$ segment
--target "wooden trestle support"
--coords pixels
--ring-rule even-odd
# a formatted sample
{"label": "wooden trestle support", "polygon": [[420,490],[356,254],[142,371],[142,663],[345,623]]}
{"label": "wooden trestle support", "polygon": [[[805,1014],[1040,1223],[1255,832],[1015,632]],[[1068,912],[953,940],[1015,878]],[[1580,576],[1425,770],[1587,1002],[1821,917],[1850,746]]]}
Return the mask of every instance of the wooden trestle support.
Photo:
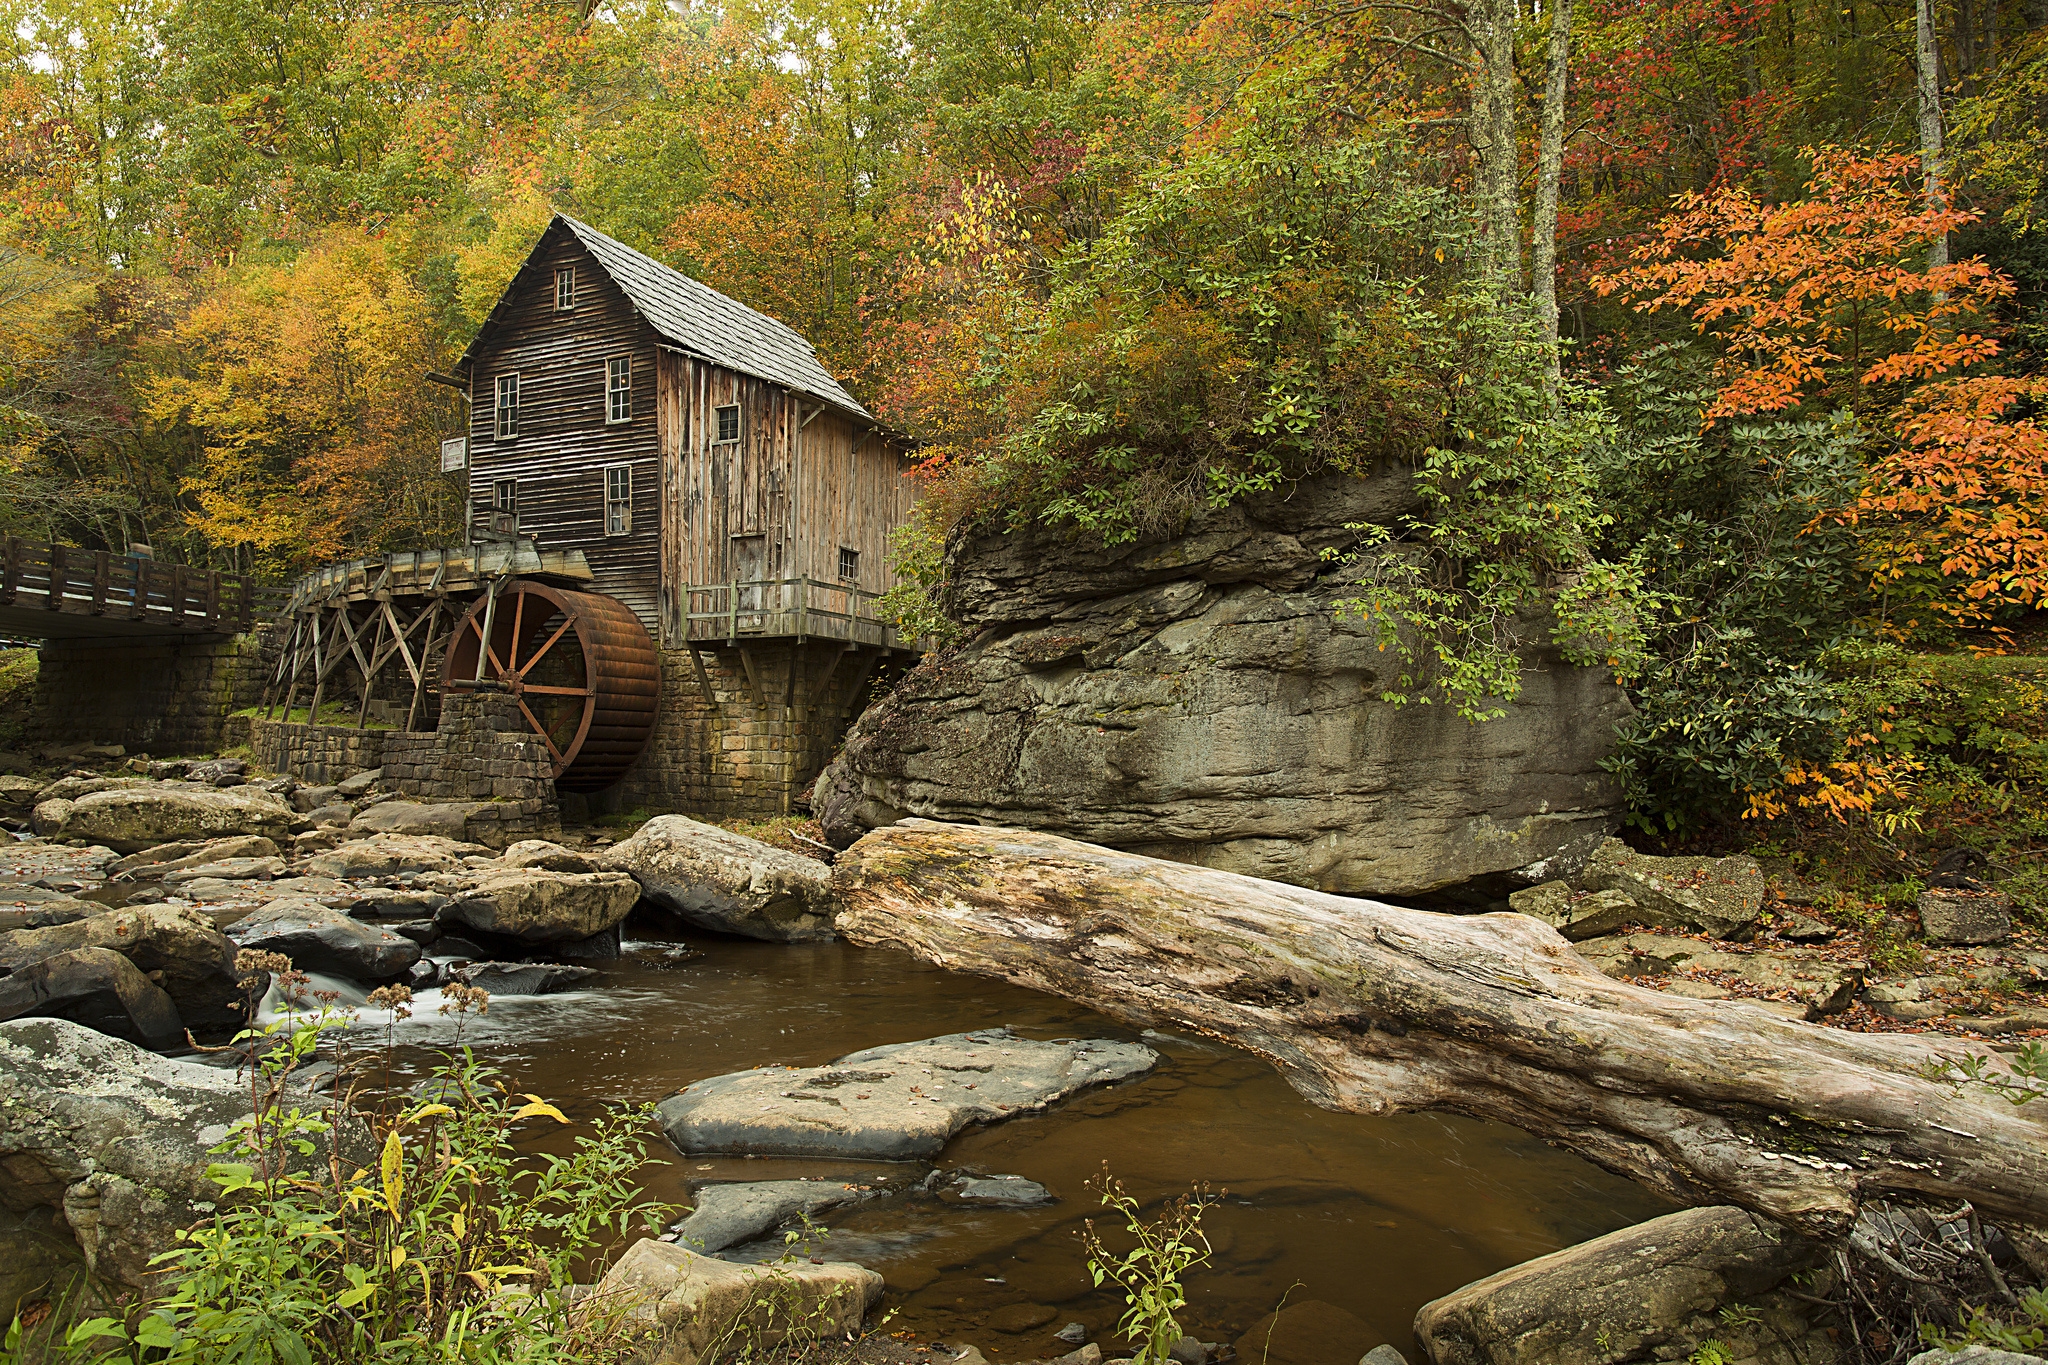
{"label": "wooden trestle support", "polygon": [[280,709],[288,720],[304,685],[310,687],[307,718],[316,721],[329,684],[346,667],[353,663],[361,699],[355,727],[366,729],[377,678],[394,658],[401,660],[412,689],[403,728],[410,731],[419,723],[434,675],[432,666],[465,605],[443,593],[411,599],[381,592],[363,601],[345,596],[303,603],[292,614],[289,634],[265,692],[262,707],[266,719],[274,719]]}

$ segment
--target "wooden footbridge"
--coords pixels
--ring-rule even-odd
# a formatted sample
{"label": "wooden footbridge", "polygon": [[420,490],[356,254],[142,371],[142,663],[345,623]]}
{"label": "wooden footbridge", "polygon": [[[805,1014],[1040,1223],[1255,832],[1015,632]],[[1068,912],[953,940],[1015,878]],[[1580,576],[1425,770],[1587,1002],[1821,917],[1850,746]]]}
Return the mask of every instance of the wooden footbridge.
{"label": "wooden footbridge", "polygon": [[144,560],[118,554],[7,537],[0,541],[0,639],[135,639],[230,635],[245,632],[277,613],[285,604],[284,590],[259,586],[248,576]]}

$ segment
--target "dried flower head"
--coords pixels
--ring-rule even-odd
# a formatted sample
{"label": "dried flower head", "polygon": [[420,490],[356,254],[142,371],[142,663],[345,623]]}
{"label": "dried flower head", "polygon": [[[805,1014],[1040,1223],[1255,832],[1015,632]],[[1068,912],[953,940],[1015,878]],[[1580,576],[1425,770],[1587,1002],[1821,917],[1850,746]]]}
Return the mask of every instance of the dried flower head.
{"label": "dried flower head", "polygon": [[453,1012],[464,1016],[472,1012],[482,1015],[488,1013],[489,993],[481,988],[455,983],[444,988],[442,993],[444,998],[439,1010],[443,1015]]}

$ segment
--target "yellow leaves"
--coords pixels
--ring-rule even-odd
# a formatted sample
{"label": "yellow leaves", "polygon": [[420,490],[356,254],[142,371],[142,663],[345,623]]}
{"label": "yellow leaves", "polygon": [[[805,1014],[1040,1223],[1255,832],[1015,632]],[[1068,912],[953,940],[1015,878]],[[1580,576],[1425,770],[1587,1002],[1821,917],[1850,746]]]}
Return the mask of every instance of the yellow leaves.
{"label": "yellow leaves", "polygon": [[413,1112],[406,1117],[405,1122],[417,1122],[427,1118],[451,1114],[455,1112],[451,1107],[445,1104],[433,1103]]}
{"label": "yellow leaves", "polygon": [[403,1163],[403,1147],[399,1133],[395,1130],[388,1135],[383,1147],[380,1159],[380,1171],[386,1206],[394,1218],[398,1216],[404,1192]]}
{"label": "yellow leaves", "polygon": [[406,1263],[408,1256],[406,1249],[402,1246],[393,1246],[390,1255],[390,1263],[393,1269],[400,1269]]}
{"label": "yellow leaves", "polygon": [[518,1109],[512,1116],[513,1120],[517,1121],[532,1117],[550,1117],[563,1124],[571,1123],[558,1109],[542,1100],[537,1096],[528,1094],[520,1097],[530,1101]]}

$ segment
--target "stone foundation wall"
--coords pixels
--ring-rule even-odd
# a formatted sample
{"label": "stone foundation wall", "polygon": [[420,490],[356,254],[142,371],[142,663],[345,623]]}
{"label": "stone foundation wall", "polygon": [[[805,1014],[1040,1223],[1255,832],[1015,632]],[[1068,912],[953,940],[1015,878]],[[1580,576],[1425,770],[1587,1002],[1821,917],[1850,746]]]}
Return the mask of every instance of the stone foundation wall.
{"label": "stone foundation wall", "polygon": [[513,836],[559,830],[559,808],[546,747],[528,728],[512,698],[493,694],[462,694],[444,700],[439,730],[429,732],[381,731],[253,719],[248,740],[260,766],[310,784],[329,784],[371,769],[382,769],[382,787],[421,801],[483,803],[467,817],[473,839],[481,824]]}
{"label": "stone foundation wall", "polygon": [[884,660],[872,649],[849,652],[841,642],[774,640],[738,647],[704,647],[698,652],[717,705],[707,698],[688,649],[661,650],[662,696],[655,734],[630,773],[601,804],[620,809],[642,807],[712,818],[767,818],[795,811],[806,788],[831,758],[850,721],[864,707],[877,682],[898,677],[908,657]]}
{"label": "stone foundation wall", "polygon": [[158,757],[213,753],[236,742],[229,713],[255,705],[280,645],[270,630],[240,636],[157,640],[51,640],[39,648],[37,703],[45,735],[50,741],[117,743]]}

